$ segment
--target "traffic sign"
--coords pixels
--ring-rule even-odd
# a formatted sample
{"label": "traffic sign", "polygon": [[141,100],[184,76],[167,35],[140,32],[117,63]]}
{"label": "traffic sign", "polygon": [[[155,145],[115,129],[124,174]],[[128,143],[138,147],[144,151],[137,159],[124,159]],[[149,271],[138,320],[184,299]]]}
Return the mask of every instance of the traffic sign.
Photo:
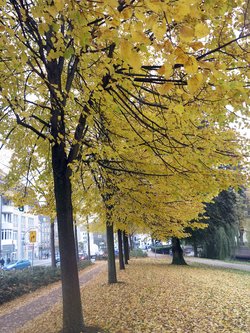
{"label": "traffic sign", "polygon": [[29,239],[30,243],[35,243],[36,241],[36,231],[30,231],[29,234]]}

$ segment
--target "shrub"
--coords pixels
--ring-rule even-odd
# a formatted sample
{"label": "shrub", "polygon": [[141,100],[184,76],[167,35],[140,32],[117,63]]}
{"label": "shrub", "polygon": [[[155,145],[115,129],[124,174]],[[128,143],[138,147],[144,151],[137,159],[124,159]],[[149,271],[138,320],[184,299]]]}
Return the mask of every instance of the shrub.
{"label": "shrub", "polygon": [[[0,304],[7,302],[16,298],[22,295],[33,291],[41,287],[60,280],[61,276],[61,272],[60,267],[55,268],[42,266],[34,266],[34,267],[21,271],[1,271],[0,278],[0,291],[1,289],[0,298]],[[88,261],[81,261],[78,265],[79,270],[83,269],[92,264]]]}
{"label": "shrub", "polygon": [[138,248],[130,251],[130,256],[133,257],[146,257],[148,256],[147,253],[142,250],[143,249]]}

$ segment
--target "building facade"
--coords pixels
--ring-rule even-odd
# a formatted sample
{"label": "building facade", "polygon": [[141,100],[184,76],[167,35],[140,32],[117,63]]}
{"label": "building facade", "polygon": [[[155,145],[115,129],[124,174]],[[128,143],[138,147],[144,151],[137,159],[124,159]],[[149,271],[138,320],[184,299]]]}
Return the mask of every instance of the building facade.
{"label": "building facade", "polygon": [[[30,212],[29,206],[15,207],[12,201],[0,194],[0,235],[1,233],[0,242],[0,257],[3,257],[6,261],[9,257],[10,260],[30,259],[31,260],[47,256],[50,252],[50,222],[48,217],[35,215]],[[31,232],[36,237],[31,240]]]}

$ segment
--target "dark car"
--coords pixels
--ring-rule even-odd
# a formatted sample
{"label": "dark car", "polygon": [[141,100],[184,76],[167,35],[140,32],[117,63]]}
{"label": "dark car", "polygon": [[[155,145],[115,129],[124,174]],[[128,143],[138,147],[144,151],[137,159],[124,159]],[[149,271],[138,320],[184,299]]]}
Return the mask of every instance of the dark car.
{"label": "dark car", "polygon": [[3,270],[9,271],[14,270],[21,270],[31,267],[31,262],[28,260],[22,259],[24,260],[19,260],[13,263],[11,263],[3,267]]}

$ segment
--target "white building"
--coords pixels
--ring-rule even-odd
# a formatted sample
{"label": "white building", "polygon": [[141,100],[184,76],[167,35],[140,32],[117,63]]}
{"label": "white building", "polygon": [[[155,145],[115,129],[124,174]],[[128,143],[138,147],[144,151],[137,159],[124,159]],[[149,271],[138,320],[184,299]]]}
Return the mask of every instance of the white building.
{"label": "white building", "polygon": [[[0,242],[0,257],[3,257],[6,261],[8,257],[13,260],[38,258],[45,254],[43,252],[48,252],[50,248],[50,223],[48,218],[35,215],[29,212],[29,206],[19,207],[15,207],[12,201],[0,194],[0,235],[1,233]],[[36,237],[34,242],[30,242],[30,234],[31,230]]]}

